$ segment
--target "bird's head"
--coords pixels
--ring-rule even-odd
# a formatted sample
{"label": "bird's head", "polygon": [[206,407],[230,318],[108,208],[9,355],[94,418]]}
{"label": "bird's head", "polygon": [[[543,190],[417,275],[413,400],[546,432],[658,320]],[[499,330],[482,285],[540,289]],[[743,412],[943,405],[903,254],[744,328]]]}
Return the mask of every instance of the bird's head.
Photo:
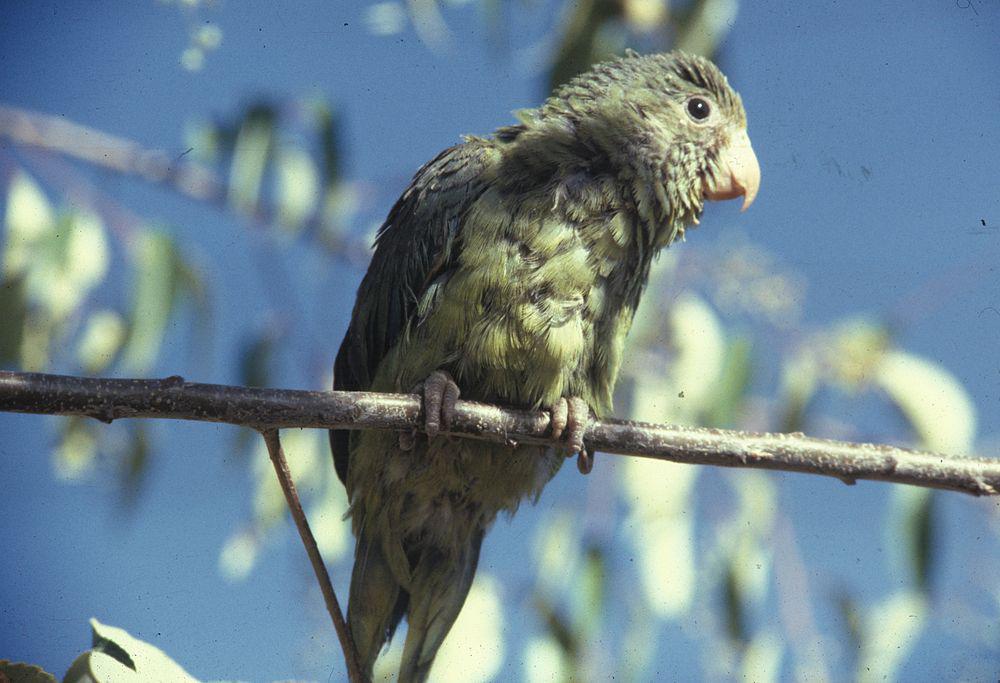
{"label": "bird's head", "polygon": [[730,87],[724,74],[708,59],[679,52],[641,56],[632,51],[624,57],[597,65],[559,88],[541,108],[526,113],[527,128],[569,140],[597,165],[605,164],[631,185],[641,212],[652,211],[658,221],[696,221],[705,199],[718,200],[742,197],[744,210],[754,201],[760,183],[760,168],[748,137],[746,116],[740,96]]}

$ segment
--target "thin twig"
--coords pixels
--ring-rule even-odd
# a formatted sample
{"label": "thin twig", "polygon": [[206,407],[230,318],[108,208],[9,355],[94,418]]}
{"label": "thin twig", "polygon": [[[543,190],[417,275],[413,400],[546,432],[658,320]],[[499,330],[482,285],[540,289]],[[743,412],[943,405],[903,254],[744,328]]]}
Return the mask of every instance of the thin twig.
{"label": "thin twig", "polygon": [[159,150],[149,150],[133,141],[59,117],[8,106],[0,105],[0,136],[10,139],[20,144],[34,146],[126,175],[136,176],[152,183],[167,185],[184,195],[197,200],[224,204],[226,196],[226,185],[211,168]]}
{"label": "thin twig", "polygon": [[[210,167],[163,150],[144,147],[140,143],[71,121],[62,117],[0,104],[0,139],[8,139],[18,145],[35,148],[87,163],[125,176],[136,177],[189,198],[225,210],[231,209],[228,184],[222,176]],[[324,230],[322,243],[326,250],[353,263],[366,264],[370,257],[370,245],[368,237],[359,238],[337,231]],[[258,201],[250,213],[239,212],[261,227],[276,224],[277,210],[266,201]],[[304,233],[318,232],[328,221],[322,211],[317,211],[300,226]]]}
{"label": "thin twig", "polygon": [[[121,418],[162,418],[196,420],[249,426],[259,430],[285,428],[313,428],[411,430],[421,427],[421,401],[414,395],[355,392],[317,392],[190,383],[177,376],[159,380],[83,378],[35,373],[0,372],[0,411],[87,416],[107,422]],[[758,433],[599,419],[588,427],[584,439],[590,450],[686,463],[792,471],[835,477],[851,485],[861,478],[958,491],[974,495],[1000,494],[1000,459],[963,457],[876,444],[854,443],[806,437],[802,433],[782,434]],[[466,401],[458,401],[450,434],[504,443],[556,444],[549,435],[549,412],[512,409]]]}
{"label": "thin twig", "polygon": [[349,680],[353,683],[366,683],[366,679],[361,671],[356,650],[326,568],[298,496],[280,441],[278,429],[263,429],[261,432],[288,506],[319,583],[327,609],[331,617],[344,654]]}

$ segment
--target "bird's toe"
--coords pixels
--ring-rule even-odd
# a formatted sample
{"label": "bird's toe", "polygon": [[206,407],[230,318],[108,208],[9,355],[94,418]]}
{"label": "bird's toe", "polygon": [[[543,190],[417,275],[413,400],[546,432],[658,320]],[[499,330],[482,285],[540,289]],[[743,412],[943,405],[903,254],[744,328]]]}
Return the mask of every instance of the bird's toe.
{"label": "bird's toe", "polygon": [[549,407],[550,415],[551,435],[553,439],[560,439],[567,424],[569,412],[569,404],[566,398],[560,397]]}
{"label": "bird's toe", "polygon": [[584,443],[584,436],[590,422],[590,410],[585,400],[579,397],[559,398],[549,407],[550,413],[551,434],[554,439],[562,439],[565,443],[568,457],[578,454],[578,469],[584,474],[589,473],[593,466],[593,456],[586,451]]}
{"label": "bird's toe", "polygon": [[451,426],[456,404],[460,396],[460,389],[448,372],[441,370],[436,370],[430,374],[422,384],[422,389],[417,392],[423,394],[424,420],[424,430],[429,438],[434,438],[441,430],[448,431]]}

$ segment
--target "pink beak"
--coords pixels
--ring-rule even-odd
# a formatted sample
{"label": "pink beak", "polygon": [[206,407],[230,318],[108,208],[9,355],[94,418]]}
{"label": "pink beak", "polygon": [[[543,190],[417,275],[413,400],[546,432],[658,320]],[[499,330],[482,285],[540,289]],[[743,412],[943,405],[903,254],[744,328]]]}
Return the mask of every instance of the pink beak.
{"label": "pink beak", "polygon": [[753,202],[758,192],[760,181],[760,167],[746,130],[742,129],[732,135],[729,145],[721,153],[719,172],[713,182],[706,183],[705,198],[712,200],[726,200],[743,196],[744,200],[741,210],[746,210]]}

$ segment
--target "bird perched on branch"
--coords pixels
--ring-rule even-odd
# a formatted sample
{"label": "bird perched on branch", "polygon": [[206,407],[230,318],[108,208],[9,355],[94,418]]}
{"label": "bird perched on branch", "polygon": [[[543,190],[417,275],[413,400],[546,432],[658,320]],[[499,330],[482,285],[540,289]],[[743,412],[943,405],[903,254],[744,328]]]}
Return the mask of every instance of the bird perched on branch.
{"label": "bird perched on branch", "polygon": [[[593,464],[582,442],[589,417],[609,414],[625,340],[655,255],[698,221],[705,200],[742,197],[745,209],[756,196],[761,171],[748,138],[743,104],[722,73],[707,59],[679,53],[644,56],[630,54],[597,66],[563,86],[539,108],[519,113],[520,122],[447,149],[419,170],[384,222],[335,364],[334,389],[421,393],[424,407],[424,433],[400,435],[376,431],[330,432],[336,471],[347,487],[356,545],[347,619],[363,670],[370,676],[375,659],[404,616],[408,623],[399,680],[425,681],[437,652],[462,607],[474,577],[483,538],[499,511],[514,512],[523,499],[535,500],[567,455],[576,454],[582,472]],[[551,411],[552,435],[564,448],[496,444],[444,437],[457,398]]]}

